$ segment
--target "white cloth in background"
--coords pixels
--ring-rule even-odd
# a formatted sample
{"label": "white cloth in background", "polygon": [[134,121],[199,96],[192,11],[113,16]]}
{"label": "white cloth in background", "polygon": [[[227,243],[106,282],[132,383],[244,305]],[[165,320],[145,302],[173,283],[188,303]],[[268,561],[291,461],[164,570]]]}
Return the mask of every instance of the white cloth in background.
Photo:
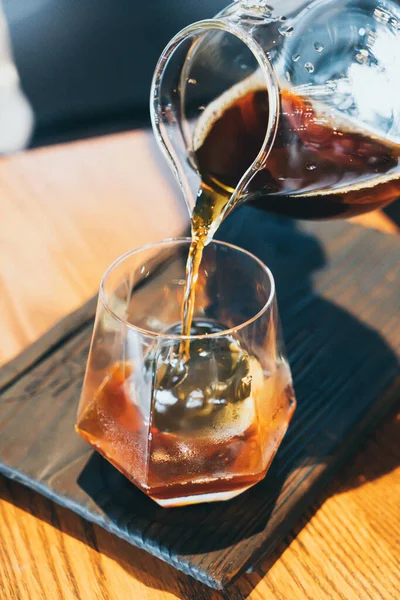
{"label": "white cloth in background", "polygon": [[7,23],[0,2],[0,155],[9,154],[22,149],[28,144],[32,133],[34,120],[33,112],[29,103],[21,89],[19,77],[13,59]]}

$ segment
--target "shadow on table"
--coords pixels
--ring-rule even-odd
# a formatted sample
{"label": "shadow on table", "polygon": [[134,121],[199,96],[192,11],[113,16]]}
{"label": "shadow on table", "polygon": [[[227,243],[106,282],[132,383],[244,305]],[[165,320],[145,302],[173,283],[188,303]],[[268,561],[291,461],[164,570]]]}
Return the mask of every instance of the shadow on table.
{"label": "shadow on table", "polygon": [[[92,501],[87,508],[89,521],[103,513],[123,535],[150,549],[151,545],[168,560],[168,554],[188,556],[211,553],[206,566],[210,568],[219,551],[238,543],[249,542],[268,526],[283,482],[296,468],[298,461],[308,457],[314,464],[329,459],[329,435],[316,447],[312,436],[320,427],[329,433],[331,424],[340,425],[352,411],[357,409],[358,399],[375,392],[370,383],[385,375],[386,379],[399,372],[398,360],[391,349],[378,333],[313,290],[312,277],[326,262],[323,249],[316,237],[305,233],[295,222],[270,217],[247,207],[230,216],[223,225],[218,237],[238,244],[255,253],[269,265],[275,276],[281,316],[294,376],[298,407],[293,423],[272,467],[264,481],[230,502],[163,510],[138,490],[101,457],[94,453],[80,475],[78,483]],[[96,538],[106,539],[106,543],[99,549],[122,564],[125,569],[139,579],[143,569],[143,583],[156,589],[176,591],[176,587],[161,580],[164,567],[150,557],[138,559],[139,567],[128,558],[130,552],[136,557],[142,556],[139,551],[84,521],[82,540],[97,549]],[[323,424],[316,422],[312,413],[307,417],[311,397],[324,388],[325,381],[333,379],[334,368],[340,376],[345,369],[350,372],[344,396],[338,399],[339,413],[334,402]],[[224,598],[228,600],[247,597],[260,576],[256,573],[221,594],[212,590],[176,571],[175,581],[182,592],[182,598]],[[345,479],[338,489],[336,483],[329,488],[335,493],[357,486],[371,479],[376,479],[396,467],[399,457],[392,453],[380,452],[382,458],[373,464],[360,459],[360,471]],[[77,529],[68,525],[69,519],[62,519],[61,524],[54,516],[54,510],[35,510],[35,514],[68,534],[79,537]],[[339,342],[326,351],[323,342],[318,348],[317,356],[312,356],[314,346],[306,343],[309,335],[317,331],[321,343],[339,330],[344,333]],[[372,371],[364,381],[358,376],[354,367],[355,357],[360,356],[363,361],[366,350],[372,361]],[[30,512],[33,501],[25,498],[30,492],[12,497],[13,502]],[[400,421],[390,424],[392,440],[398,438],[400,425]],[[57,514],[65,514],[65,510],[57,507]],[[273,560],[280,556],[275,551]],[[18,488],[13,482],[9,488]]]}
{"label": "shadow on table", "polygon": [[[284,481],[298,468],[319,463],[334,463],[333,448],[340,440],[341,431],[345,432],[350,418],[355,422],[365,397],[378,398],[380,393],[379,382],[393,379],[400,368],[395,354],[378,333],[335,304],[317,295],[312,286],[312,274],[325,265],[325,256],[321,245],[315,237],[304,232],[292,221],[270,217],[252,209],[242,209],[224,223],[217,237],[239,244],[260,257],[271,269],[275,275],[283,327],[288,343],[289,357],[293,370],[298,406],[293,423],[267,477],[255,487],[230,502],[169,509],[163,509],[141,493],[100,456],[94,453],[77,482],[121,532],[141,545],[157,552],[169,561],[184,556],[190,561],[203,554],[201,568],[212,573],[215,558],[205,555],[226,549],[256,536],[268,526]],[[369,475],[376,478],[394,468],[393,460],[381,461],[378,469]],[[364,481],[361,475],[348,483],[351,487],[361,485]],[[321,406],[317,397],[319,391],[329,407]],[[271,540],[274,544],[281,534],[271,531]],[[307,338],[315,335],[315,347]],[[366,378],[365,364],[371,364]],[[335,389],[336,373],[340,385]],[[228,554],[218,560],[229,561]],[[337,343],[329,342],[336,334]],[[301,503],[301,496],[296,496],[295,501]],[[321,422],[314,417],[321,413]],[[309,483],[304,479],[305,490]]]}
{"label": "shadow on table", "polygon": [[[306,409],[312,393],[324,389],[325,381],[331,377],[335,368],[339,376],[343,370],[350,374],[339,402],[341,412],[333,411],[330,415],[331,421],[340,427],[369,393],[374,401],[382,394],[388,381],[398,387],[398,405],[395,411],[400,408],[400,386],[398,380],[400,365],[398,357],[379,332],[360,321],[357,317],[331,301],[326,297],[321,297],[319,290],[314,291],[313,282],[315,274],[325,266],[327,261],[323,247],[317,237],[305,232],[297,221],[272,216],[250,207],[246,207],[226,220],[221,226],[218,237],[237,244],[253,253],[269,266],[275,278],[278,302],[283,329],[288,348],[289,362],[292,368],[298,405],[293,422],[283,444],[287,444],[300,415]],[[397,467],[400,462],[400,452],[388,452],[387,460],[373,465],[364,465],[365,471],[342,486],[340,492],[353,488],[375,479]],[[321,334],[318,338],[319,346],[315,348],[319,358],[314,363],[312,355],[302,355],[303,337],[298,333],[302,329],[309,333],[318,329]],[[388,208],[392,216],[396,214],[400,225],[400,199]],[[341,271],[340,277],[351,278],[352,270],[351,254],[349,256],[349,266],[346,273]],[[317,460],[322,448],[311,446],[309,454]],[[392,419],[392,426],[400,440],[400,420]],[[292,305],[296,303],[292,296],[300,298],[300,310],[293,316]],[[336,345],[332,345],[329,339],[339,331],[343,332]],[[387,322],[396,316],[396,297],[391,308],[392,312],[387,318]],[[336,285],[339,295],[344,294],[344,289],[339,280]],[[357,306],[357,296],[365,292],[357,290],[353,305]],[[379,383],[383,379],[386,383],[380,390]],[[376,289],[371,288],[378,304]],[[364,277],[374,277],[367,270]],[[330,432],[329,421],[323,424]],[[318,429],[320,423],[314,422],[314,429]],[[388,258],[384,254],[381,258],[382,262]],[[368,360],[371,369],[365,369]],[[332,389],[333,396],[338,390]],[[325,338],[326,348],[322,345]],[[393,439],[397,438],[392,430]]]}
{"label": "shadow on table", "polygon": [[[264,559],[250,576],[245,575],[225,591],[218,592],[189,577],[97,526],[79,517],[65,508],[59,506],[16,482],[0,477],[0,498],[50,524],[62,533],[76,538],[92,548],[94,552],[104,554],[119,564],[125,572],[155,592],[168,593],[181,600],[246,600],[280,555],[291,543],[293,535],[283,541],[268,558]],[[400,459],[398,442],[400,425],[393,410],[364,445],[351,462],[332,483],[317,502],[312,505],[296,524],[294,535],[297,536],[313,515],[330,496],[359,486],[360,480],[373,480],[390,471],[396,467]],[[174,510],[165,509],[166,514],[172,514]],[[100,458],[103,463],[108,465],[105,460]]]}

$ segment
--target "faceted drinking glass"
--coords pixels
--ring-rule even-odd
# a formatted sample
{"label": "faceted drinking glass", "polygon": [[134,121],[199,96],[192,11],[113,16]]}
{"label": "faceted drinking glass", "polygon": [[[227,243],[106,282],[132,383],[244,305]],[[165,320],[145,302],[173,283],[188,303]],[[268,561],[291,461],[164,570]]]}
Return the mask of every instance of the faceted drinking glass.
{"label": "faceted drinking glass", "polygon": [[193,323],[189,340],[190,356],[182,369],[178,368],[181,324],[181,307],[185,283],[185,266],[191,239],[175,239],[139,248],[118,259],[106,272],[101,283],[96,320],[76,426],[78,433],[140,489],[162,506],[175,506],[208,501],[227,500],[241,493],[264,477],[286,431],[295,406],[291,376],[282,341],[272,274],[262,262],[248,252],[223,242],[213,241],[205,248],[197,282]]}

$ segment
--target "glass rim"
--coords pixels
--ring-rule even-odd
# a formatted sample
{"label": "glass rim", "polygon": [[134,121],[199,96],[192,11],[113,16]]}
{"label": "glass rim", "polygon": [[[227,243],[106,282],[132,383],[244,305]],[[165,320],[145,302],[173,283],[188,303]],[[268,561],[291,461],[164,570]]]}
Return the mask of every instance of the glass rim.
{"label": "glass rim", "polygon": [[165,247],[184,244],[191,244],[191,237],[176,237],[174,238],[167,238],[157,242],[146,244],[125,253],[114,260],[104,273],[101,279],[99,290],[99,298],[104,308],[112,318],[119,322],[126,327],[149,337],[173,340],[196,340],[217,338],[228,335],[243,329],[259,319],[271,307],[275,294],[275,282],[274,277],[270,269],[260,259],[250,252],[233,244],[219,240],[211,240],[207,246],[215,245],[219,246],[223,246],[246,255],[253,261],[258,264],[262,271],[266,274],[270,284],[270,292],[267,300],[262,307],[253,317],[234,327],[224,330],[209,334],[187,335],[178,335],[152,331],[138,326],[117,315],[106,300],[104,286],[107,278],[112,271],[130,257],[145,251],[158,247]]}

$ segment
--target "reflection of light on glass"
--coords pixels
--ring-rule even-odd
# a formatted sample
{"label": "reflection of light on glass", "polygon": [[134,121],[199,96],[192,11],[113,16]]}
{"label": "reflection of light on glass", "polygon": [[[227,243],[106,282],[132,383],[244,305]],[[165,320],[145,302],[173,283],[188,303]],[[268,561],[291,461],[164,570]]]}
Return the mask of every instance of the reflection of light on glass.
{"label": "reflection of light on glass", "polygon": [[399,36],[394,35],[389,29],[375,31],[373,46],[369,49],[373,65],[367,56],[367,51],[360,52],[360,64],[352,64],[349,70],[349,79],[351,83],[353,99],[360,119],[365,123],[369,123],[376,129],[381,130],[384,135],[388,135],[400,139],[400,112],[398,99],[400,95],[400,71],[398,67],[400,59],[400,43]]}
{"label": "reflection of light on glass", "polygon": [[374,10],[373,17],[376,21],[384,25],[388,23],[391,16],[391,13],[379,7]]}

